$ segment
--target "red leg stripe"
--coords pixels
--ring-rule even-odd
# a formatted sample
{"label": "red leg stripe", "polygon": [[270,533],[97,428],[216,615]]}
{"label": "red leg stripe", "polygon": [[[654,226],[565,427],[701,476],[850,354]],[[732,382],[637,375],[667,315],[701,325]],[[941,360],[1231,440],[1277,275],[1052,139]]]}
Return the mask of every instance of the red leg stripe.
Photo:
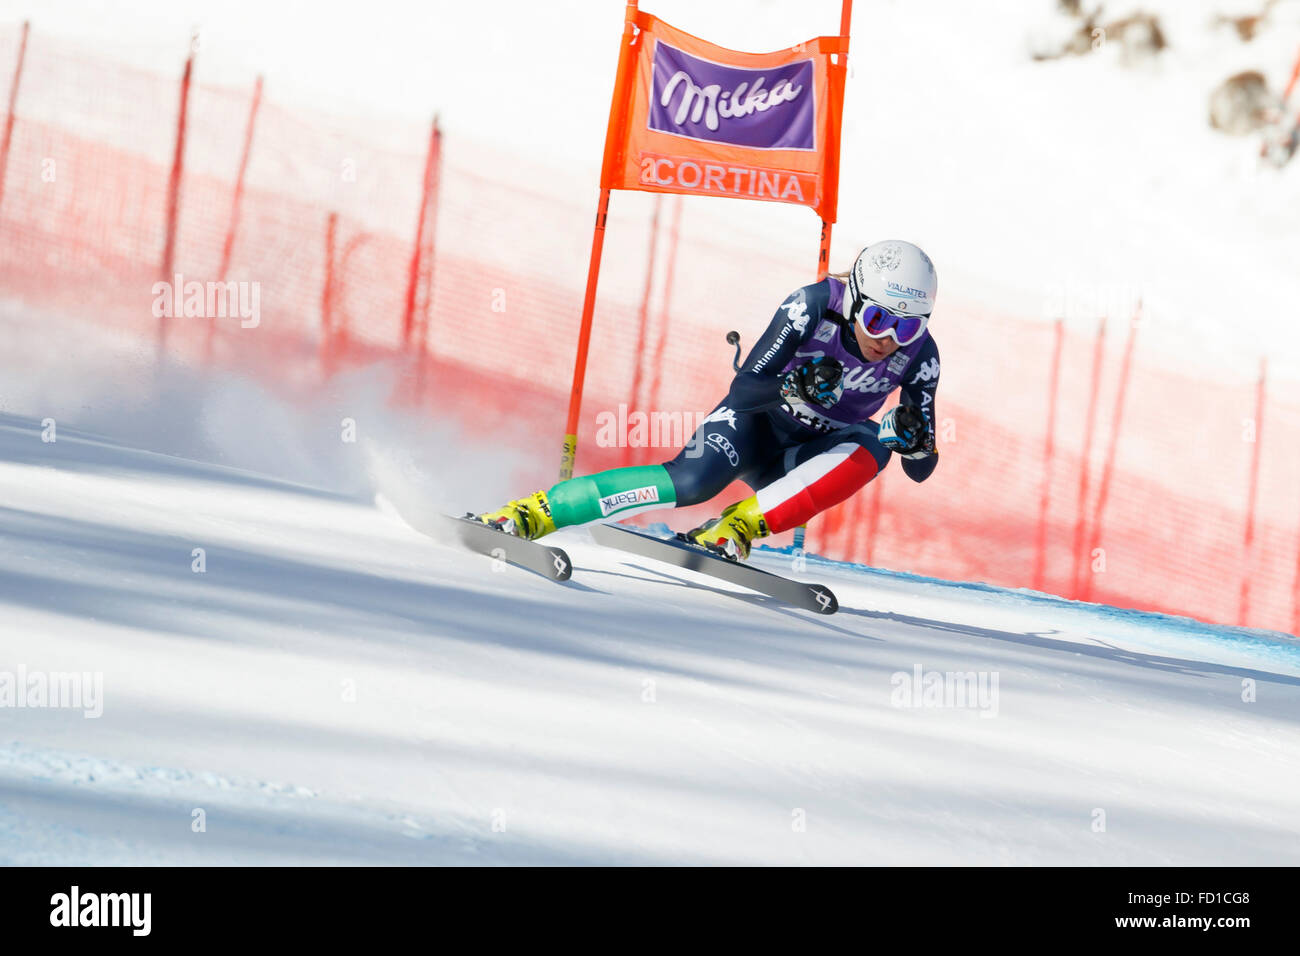
{"label": "red leg stripe", "polygon": [[758,492],[758,504],[772,533],[777,533],[799,526],[815,515],[845,500],[875,477],[879,470],[877,460],[867,449],[854,444],[850,453],[846,444],[814,457],[794,468],[784,476]]}

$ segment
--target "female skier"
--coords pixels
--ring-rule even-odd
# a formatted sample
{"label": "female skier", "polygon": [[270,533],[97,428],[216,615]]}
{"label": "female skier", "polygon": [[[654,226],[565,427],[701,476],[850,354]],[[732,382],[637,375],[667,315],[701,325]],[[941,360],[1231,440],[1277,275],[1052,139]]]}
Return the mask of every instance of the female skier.
{"label": "female skier", "polygon": [[[757,493],[724,509],[721,516],[690,531],[693,541],[732,559],[747,559],[753,540],[797,527],[861,489],[885,467],[892,452],[901,456],[903,470],[913,481],[924,481],[936,467],[934,399],[939,377],[939,352],[927,328],[937,292],[937,275],[929,256],[910,242],[887,239],[864,248],[847,275],[835,275],[797,290],[785,300],[733,380],[728,393],[674,458],[659,465],[618,468],[568,480],[476,517],[501,530],[533,540],[562,527],[618,518],[654,509],[694,505],[710,500],[737,478]],[[876,423],[870,418],[899,386],[901,401]]]}

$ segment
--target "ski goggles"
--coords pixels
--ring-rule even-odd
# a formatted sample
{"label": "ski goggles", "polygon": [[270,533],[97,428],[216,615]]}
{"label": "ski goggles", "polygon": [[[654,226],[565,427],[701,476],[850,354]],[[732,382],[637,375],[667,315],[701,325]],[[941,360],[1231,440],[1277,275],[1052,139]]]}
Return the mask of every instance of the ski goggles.
{"label": "ski goggles", "polygon": [[861,322],[864,330],[869,337],[878,338],[892,337],[899,346],[906,346],[917,340],[925,330],[929,316],[925,315],[897,314],[870,300],[866,300],[865,306],[858,310],[857,320]]}

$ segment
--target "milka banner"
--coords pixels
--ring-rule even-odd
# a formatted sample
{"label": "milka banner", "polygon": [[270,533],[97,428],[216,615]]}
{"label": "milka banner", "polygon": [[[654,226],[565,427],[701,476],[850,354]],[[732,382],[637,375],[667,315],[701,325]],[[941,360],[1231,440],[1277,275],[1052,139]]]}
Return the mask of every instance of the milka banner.
{"label": "milka banner", "polygon": [[725,49],[671,27],[654,16],[637,11],[629,68],[622,71],[614,93],[601,187],[696,194],[801,204],[812,207],[826,222],[835,222],[840,120],[848,37],[820,37],[771,54],[748,54]]}

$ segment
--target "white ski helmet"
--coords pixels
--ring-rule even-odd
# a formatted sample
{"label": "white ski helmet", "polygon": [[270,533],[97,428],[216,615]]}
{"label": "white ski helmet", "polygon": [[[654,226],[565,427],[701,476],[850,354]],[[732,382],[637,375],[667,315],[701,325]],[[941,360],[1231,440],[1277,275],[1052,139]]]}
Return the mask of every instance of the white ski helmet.
{"label": "white ski helmet", "polygon": [[[900,345],[909,344],[921,335],[934,306],[937,292],[937,274],[931,259],[917,245],[901,240],[883,240],[867,246],[857,257],[849,274],[846,316],[851,322],[861,322],[869,335],[876,337],[892,336]],[[890,316],[908,321],[890,322]]]}

